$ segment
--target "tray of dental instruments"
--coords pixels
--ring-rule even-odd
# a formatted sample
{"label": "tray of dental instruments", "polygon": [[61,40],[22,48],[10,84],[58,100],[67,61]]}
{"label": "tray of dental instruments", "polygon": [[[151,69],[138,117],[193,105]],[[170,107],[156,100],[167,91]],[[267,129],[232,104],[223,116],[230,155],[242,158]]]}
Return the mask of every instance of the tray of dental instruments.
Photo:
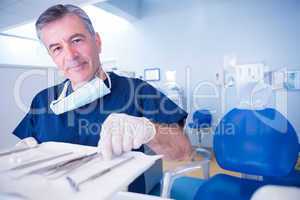
{"label": "tray of dental instruments", "polygon": [[153,165],[155,161],[161,158],[161,156],[148,156],[139,152],[129,152],[122,155],[111,160],[103,160],[101,154],[96,147],[92,147],[65,143],[51,142],[46,142],[35,146],[31,148],[16,148],[0,152],[0,194],[7,194],[16,195],[24,199],[96,199],[108,199],[118,191],[125,190],[132,181]]}

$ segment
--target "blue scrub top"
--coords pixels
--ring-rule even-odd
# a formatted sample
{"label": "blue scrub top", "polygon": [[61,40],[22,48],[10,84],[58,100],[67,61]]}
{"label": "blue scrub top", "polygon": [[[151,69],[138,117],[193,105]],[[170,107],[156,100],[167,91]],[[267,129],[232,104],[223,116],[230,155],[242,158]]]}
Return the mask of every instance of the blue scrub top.
{"label": "blue scrub top", "polygon": [[[40,143],[50,141],[62,142],[93,146],[97,146],[100,137],[101,125],[110,113],[125,113],[129,115],[140,117],[145,117],[151,120],[152,122],[169,124],[182,122],[187,117],[187,113],[179,107],[162,93],[144,81],[139,79],[122,77],[114,73],[109,73],[111,80],[111,92],[105,96],[96,100],[91,103],[74,110],[58,115],[53,113],[49,106],[52,101],[57,99],[63,88],[64,84],[67,80],[60,84],[43,90],[36,95],[33,100],[29,111],[13,132],[17,136],[22,139],[28,137],[33,137]],[[67,94],[73,92],[70,83]],[[108,85],[107,78],[104,83]]]}
{"label": "blue scrub top", "polygon": [[[149,119],[153,122],[167,124],[183,122],[187,118],[187,113],[179,107],[172,101],[163,94],[146,82],[139,79],[128,78],[116,75],[115,73],[109,73],[111,81],[111,92],[105,96],[96,100],[89,104],[68,112],[58,115],[53,113],[49,106],[52,101],[57,99],[63,88],[66,80],[62,83],[39,92],[34,98],[29,111],[13,132],[17,136],[22,139],[28,137],[33,137],[40,143],[50,141],[62,142],[93,146],[97,146],[100,137],[101,125],[110,113],[125,113],[129,115],[140,117],[145,117]],[[129,185],[129,191],[133,192],[146,193],[146,185],[144,175],[140,175],[133,183]],[[72,93],[71,84],[68,89],[67,94]],[[143,146],[137,150],[143,152]],[[104,84],[108,85],[108,80],[106,79]]]}

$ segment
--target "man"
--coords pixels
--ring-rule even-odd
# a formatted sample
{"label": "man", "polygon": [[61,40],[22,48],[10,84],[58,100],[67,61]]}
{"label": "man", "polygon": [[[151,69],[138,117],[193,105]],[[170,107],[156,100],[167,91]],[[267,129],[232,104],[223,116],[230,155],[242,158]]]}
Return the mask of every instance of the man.
{"label": "man", "polygon": [[95,32],[89,18],[83,10],[73,5],[54,5],[41,14],[36,23],[36,30],[39,38],[47,49],[50,56],[67,79],[62,83],[46,89],[37,94],[34,98],[29,112],[20,123],[13,133],[20,138],[33,137],[39,142],[53,141],[73,143],[84,145],[99,146],[105,159],[110,159],[132,149],[138,149],[142,151],[144,143],[156,153],[161,154],[170,159],[187,159],[191,154],[191,147],[189,141],[183,133],[183,124],[187,114],[164,95],[142,80],[122,77],[113,73],[107,74],[101,67],[99,55],[101,51],[101,40],[99,34]]}

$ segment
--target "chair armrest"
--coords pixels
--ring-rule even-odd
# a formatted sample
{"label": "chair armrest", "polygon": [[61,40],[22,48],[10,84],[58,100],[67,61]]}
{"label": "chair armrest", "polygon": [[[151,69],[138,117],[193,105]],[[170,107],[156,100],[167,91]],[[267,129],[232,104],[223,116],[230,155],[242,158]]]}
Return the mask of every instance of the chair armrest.
{"label": "chair armrest", "polygon": [[[163,177],[161,189],[161,197],[168,198],[169,198],[171,190],[171,188],[175,180],[181,177],[187,173],[193,171],[200,169],[202,169],[202,171],[204,179],[208,179],[209,177],[210,165],[211,157],[211,153],[207,150],[201,148],[197,148],[196,150],[195,148],[195,153],[192,159],[192,162],[188,164],[179,167],[173,170],[169,170],[165,172]],[[203,159],[204,160],[199,161],[195,161],[195,155],[202,155]]]}

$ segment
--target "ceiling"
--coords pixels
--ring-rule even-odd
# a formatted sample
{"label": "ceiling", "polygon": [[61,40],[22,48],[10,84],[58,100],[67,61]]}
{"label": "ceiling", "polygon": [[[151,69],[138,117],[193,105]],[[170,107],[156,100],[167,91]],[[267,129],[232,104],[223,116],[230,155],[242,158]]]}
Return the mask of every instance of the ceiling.
{"label": "ceiling", "polygon": [[70,4],[81,5],[92,4],[97,3],[103,1],[107,1],[105,0],[0,0],[0,32],[13,27],[32,21],[32,20],[37,18],[40,14],[42,12],[49,7],[56,4]]}

